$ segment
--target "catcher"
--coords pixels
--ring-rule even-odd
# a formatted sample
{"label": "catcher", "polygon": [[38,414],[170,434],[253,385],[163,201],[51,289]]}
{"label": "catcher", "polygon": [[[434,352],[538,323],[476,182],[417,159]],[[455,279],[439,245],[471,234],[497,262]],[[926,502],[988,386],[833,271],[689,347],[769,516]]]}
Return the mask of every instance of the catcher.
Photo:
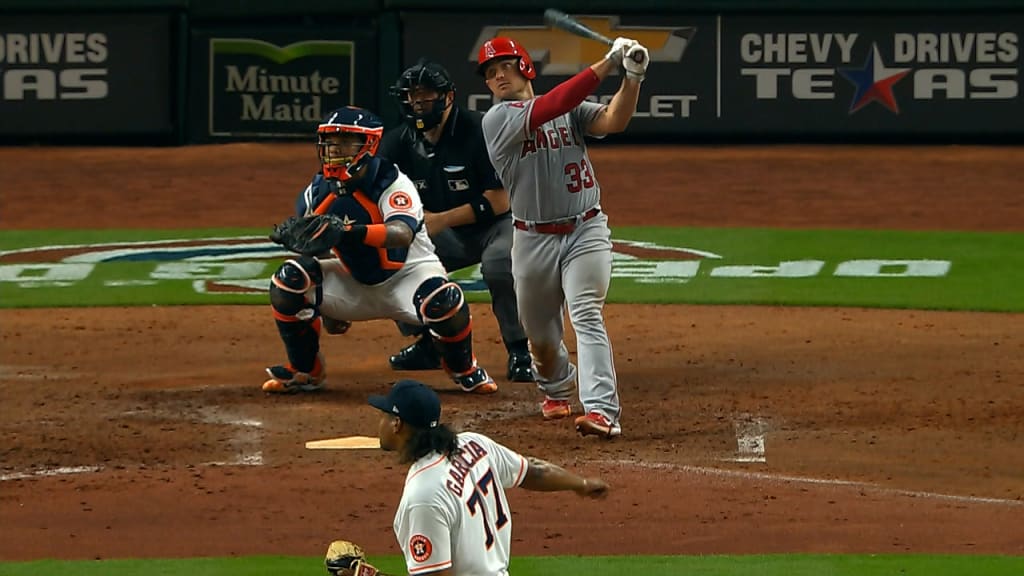
{"label": "catcher", "polygon": [[319,126],[317,149],[322,168],[296,200],[296,215],[275,226],[270,239],[297,254],[280,265],[271,280],[270,297],[274,318],[288,357],[288,363],[267,368],[268,379],[261,388],[268,393],[314,392],[325,384],[325,362],[319,343],[322,328],[331,333],[344,333],[353,321],[388,319],[427,326],[437,346],[446,372],[464,392],[493,393],[498,389],[493,379],[477,363],[473,353],[471,315],[460,287],[449,280],[423,224],[423,207],[413,183],[390,162],[375,156],[384,126],[373,112],[352,106],[331,111]]}
{"label": "catcher", "polygon": [[[550,462],[521,454],[482,434],[471,432],[457,432],[441,421],[441,402],[438,394],[424,384],[413,379],[395,382],[386,396],[371,396],[368,403],[379,411],[378,434],[382,450],[393,452],[399,462],[409,466],[393,526],[409,574],[438,576],[487,575],[508,576],[513,517],[506,490],[517,486],[530,491],[574,492],[580,497],[603,499],[611,489],[601,478],[580,476]],[[374,576],[380,572],[366,562],[361,549],[350,541],[332,542],[326,558],[327,571],[336,576]]]}

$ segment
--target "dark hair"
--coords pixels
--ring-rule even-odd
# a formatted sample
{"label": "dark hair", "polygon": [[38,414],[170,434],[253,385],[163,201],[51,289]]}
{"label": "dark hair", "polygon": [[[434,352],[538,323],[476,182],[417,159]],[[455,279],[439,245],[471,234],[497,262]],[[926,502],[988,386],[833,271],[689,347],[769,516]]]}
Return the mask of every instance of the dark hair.
{"label": "dark hair", "polygon": [[414,462],[431,453],[436,452],[451,460],[458,449],[456,432],[447,425],[440,424],[435,427],[426,429],[414,428],[414,432],[405,445],[403,451],[403,462]]}

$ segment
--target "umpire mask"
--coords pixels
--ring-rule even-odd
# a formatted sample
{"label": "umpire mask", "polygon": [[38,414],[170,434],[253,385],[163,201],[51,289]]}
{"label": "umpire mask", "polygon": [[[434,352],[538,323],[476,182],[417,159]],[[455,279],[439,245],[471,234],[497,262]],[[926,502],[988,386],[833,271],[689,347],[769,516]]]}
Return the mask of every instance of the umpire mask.
{"label": "umpire mask", "polygon": [[454,92],[454,85],[446,69],[434,62],[421,58],[416,64],[404,71],[395,84],[389,91],[390,95],[396,99],[405,121],[418,131],[422,132],[429,131],[440,124],[448,107],[447,95]]}

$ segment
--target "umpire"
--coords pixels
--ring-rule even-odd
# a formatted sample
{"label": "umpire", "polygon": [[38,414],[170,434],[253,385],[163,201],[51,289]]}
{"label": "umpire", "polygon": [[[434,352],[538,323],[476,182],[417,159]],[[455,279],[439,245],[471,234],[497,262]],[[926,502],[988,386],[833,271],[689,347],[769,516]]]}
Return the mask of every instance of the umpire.
{"label": "umpire", "polygon": [[[512,224],[508,191],[503,187],[489,159],[481,128],[482,114],[461,108],[454,103],[455,88],[447,71],[440,64],[421,58],[415,65],[404,71],[389,92],[399,103],[405,123],[385,132],[379,153],[396,164],[416,185],[424,206],[424,221],[442,264],[450,272],[479,263],[482,276],[491,296],[493,310],[509,355],[507,374],[509,381],[534,382],[532,363],[524,330],[519,321],[511,267]],[[419,326],[402,325],[402,334],[419,336],[416,342],[389,358],[394,370],[425,370],[441,368],[441,361],[430,337]]]}

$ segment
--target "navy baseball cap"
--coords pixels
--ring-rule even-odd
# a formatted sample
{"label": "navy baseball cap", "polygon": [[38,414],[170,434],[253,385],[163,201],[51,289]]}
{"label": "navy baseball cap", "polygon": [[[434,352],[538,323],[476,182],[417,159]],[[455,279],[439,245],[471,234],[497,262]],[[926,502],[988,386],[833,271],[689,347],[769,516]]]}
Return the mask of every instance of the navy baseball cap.
{"label": "navy baseball cap", "polygon": [[369,401],[370,405],[383,411],[397,416],[402,420],[418,428],[424,429],[438,427],[441,414],[441,405],[439,396],[428,386],[421,382],[406,379],[395,382],[387,396],[378,395],[370,396]]}

